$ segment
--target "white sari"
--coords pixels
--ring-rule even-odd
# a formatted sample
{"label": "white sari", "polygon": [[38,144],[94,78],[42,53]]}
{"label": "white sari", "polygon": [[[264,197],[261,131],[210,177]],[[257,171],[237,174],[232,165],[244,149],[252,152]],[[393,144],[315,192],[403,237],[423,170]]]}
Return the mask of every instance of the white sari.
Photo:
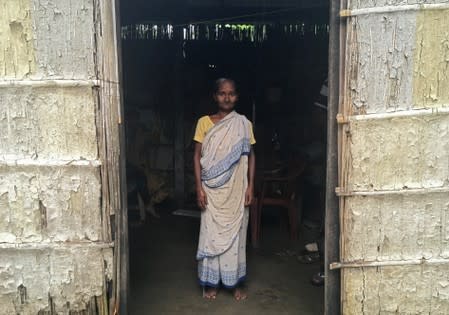
{"label": "white sari", "polygon": [[248,209],[244,207],[245,195],[248,184],[248,157],[251,148],[250,141],[250,122],[242,115],[232,112],[212,128],[207,133],[202,145],[201,176],[208,203],[206,209],[202,212],[199,242],[197,257],[199,261],[199,276],[201,285],[218,286],[221,282],[224,287],[235,287],[246,275],[246,259],[245,250],[248,219]]}

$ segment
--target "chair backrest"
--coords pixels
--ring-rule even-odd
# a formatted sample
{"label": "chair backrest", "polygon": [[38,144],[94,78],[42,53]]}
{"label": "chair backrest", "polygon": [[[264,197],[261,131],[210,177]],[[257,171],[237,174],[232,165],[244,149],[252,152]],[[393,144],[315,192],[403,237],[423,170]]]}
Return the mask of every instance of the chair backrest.
{"label": "chair backrest", "polygon": [[292,159],[287,163],[286,174],[287,181],[285,184],[283,194],[283,198],[294,199],[295,195],[297,189],[297,185],[298,179],[304,172],[306,164],[304,160],[300,159]]}
{"label": "chair backrest", "polygon": [[287,165],[287,176],[292,178],[294,180],[298,178],[298,177],[302,175],[305,169],[306,164],[304,160],[302,159],[293,159],[289,161]]}

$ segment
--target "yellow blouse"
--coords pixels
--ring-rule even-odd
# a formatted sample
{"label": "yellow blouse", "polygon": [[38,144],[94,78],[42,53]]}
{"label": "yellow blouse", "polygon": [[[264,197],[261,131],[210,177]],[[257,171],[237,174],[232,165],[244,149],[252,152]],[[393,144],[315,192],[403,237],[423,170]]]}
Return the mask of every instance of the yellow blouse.
{"label": "yellow blouse", "polygon": [[[214,125],[213,120],[212,122],[211,118],[207,115],[200,118],[197,123],[195,134],[193,140],[197,142],[202,143],[206,134]],[[253,131],[252,125],[251,123],[250,132],[250,145],[254,145],[256,142]]]}

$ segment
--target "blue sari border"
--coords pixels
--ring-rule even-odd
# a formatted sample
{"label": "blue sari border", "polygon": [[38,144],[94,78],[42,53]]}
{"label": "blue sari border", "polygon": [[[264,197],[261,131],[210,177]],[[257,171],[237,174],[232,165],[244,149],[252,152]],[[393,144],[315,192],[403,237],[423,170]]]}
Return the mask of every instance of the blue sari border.
{"label": "blue sari border", "polygon": [[241,285],[242,282],[246,281],[247,275],[240,277],[235,284],[230,286],[224,284],[220,281],[217,283],[216,284],[205,281],[198,280],[200,286],[205,287],[209,287],[216,288],[223,287],[227,289],[233,289],[240,285]]}
{"label": "blue sari border", "polygon": [[207,181],[216,178],[221,175],[231,170],[231,169],[239,160],[242,155],[248,155],[251,149],[250,140],[249,138],[244,138],[236,144],[235,144],[230,153],[224,158],[208,170],[202,170],[201,177],[202,181]]}

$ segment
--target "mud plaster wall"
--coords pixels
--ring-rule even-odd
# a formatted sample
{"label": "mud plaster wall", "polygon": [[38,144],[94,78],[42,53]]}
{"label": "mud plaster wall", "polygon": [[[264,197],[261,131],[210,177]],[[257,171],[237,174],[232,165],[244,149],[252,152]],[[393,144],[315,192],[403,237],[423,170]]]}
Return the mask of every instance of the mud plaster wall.
{"label": "mud plaster wall", "polygon": [[449,258],[449,201],[445,192],[436,192],[429,194],[414,194],[399,196],[387,196],[365,197],[360,196],[349,199],[345,215],[346,219],[344,229],[346,233],[344,245],[344,256],[346,261],[366,260],[373,261],[401,260],[427,258]]}
{"label": "mud plaster wall", "polygon": [[449,150],[449,115],[431,115],[423,116],[355,121],[351,125],[351,141],[350,152],[352,159],[352,166],[349,171],[348,186],[350,190],[362,191],[379,190],[394,190],[410,188],[431,188],[449,186],[449,176],[448,158]]}
{"label": "mud plaster wall", "polygon": [[[90,248],[61,248],[52,249],[19,251],[11,249],[3,249],[0,258],[0,280],[2,284],[0,288],[0,314],[37,314],[42,310],[48,309],[49,314],[67,314],[71,311],[85,309],[92,296],[103,294],[104,279],[106,274],[110,276],[112,271],[104,266],[112,266],[111,255],[111,250],[106,250]],[[54,312],[49,311],[54,308]]]}
{"label": "mud plaster wall", "polygon": [[99,169],[82,166],[47,167],[43,166],[12,166],[0,165],[0,242],[4,243],[54,241],[62,242],[71,241],[97,241],[102,240],[100,201]]}
{"label": "mud plaster wall", "polygon": [[[442,265],[440,266],[405,266],[400,268],[396,267],[365,268],[361,270],[354,269],[345,271],[344,280],[342,290],[347,292],[351,292],[351,294],[346,295],[343,301],[343,314],[380,314],[384,315],[395,314],[437,314],[441,315],[448,314],[449,304],[449,265]],[[345,281],[350,278],[352,281]]]}
{"label": "mud plaster wall", "polygon": [[350,75],[348,85],[354,113],[370,113],[408,109],[411,105],[411,93],[413,74],[413,64],[412,60],[414,47],[416,26],[415,13],[405,12],[384,15],[371,15],[354,18],[351,22],[352,33],[355,37],[350,45],[351,58],[347,61]]}
{"label": "mud plaster wall", "polygon": [[30,8],[30,0],[26,0],[10,1],[4,0],[0,2],[0,61],[1,77],[22,77],[35,71],[35,63],[32,24]]}
{"label": "mud plaster wall", "polygon": [[75,1],[63,0],[59,1],[53,0],[1,0],[0,5],[0,41],[1,45],[0,62],[1,76],[5,79],[38,78],[69,79],[91,78],[95,77],[95,63],[94,11],[94,0],[83,0]]}
{"label": "mud plaster wall", "polygon": [[348,76],[347,86],[348,100],[352,105],[353,113],[358,114],[388,112],[435,106],[449,106],[449,92],[447,86],[449,72],[447,65],[449,54],[449,31],[448,10],[430,10],[421,12],[411,11],[398,12],[386,14],[375,14],[357,17],[351,20],[349,25],[351,37],[347,62]]}
{"label": "mud plaster wall", "polygon": [[[449,314],[449,249],[447,228],[449,213],[449,141],[449,115],[440,109],[449,106],[448,93],[449,80],[447,73],[449,12],[445,10],[428,10],[363,15],[352,18],[348,25],[348,49],[346,67],[346,84],[345,99],[353,115],[366,114],[349,120],[346,151],[346,157],[349,163],[345,173],[345,190],[351,192],[374,192],[378,195],[356,195],[344,197],[342,216],[341,261],[348,262],[405,261],[415,259],[429,259],[448,260],[444,264],[422,265],[344,268],[342,272],[342,314]],[[351,1],[351,8],[356,8],[423,3],[440,3],[448,1]],[[434,112],[429,115],[413,115],[423,108],[431,108]],[[408,115],[400,117],[402,111],[409,111]],[[386,117],[393,111],[397,117]]]}
{"label": "mud plaster wall", "polygon": [[449,91],[448,87],[449,77],[449,69],[448,65],[449,61],[449,10],[440,10],[438,11],[425,11],[417,16],[416,55],[419,57],[414,59],[414,68],[413,103],[415,107],[429,107],[433,105],[437,106],[441,104],[449,105]]}
{"label": "mud plaster wall", "polygon": [[28,79],[26,86],[0,85],[0,314],[66,314],[87,310],[93,299],[106,298],[107,282],[113,277],[112,250],[105,235],[103,220],[110,220],[102,217],[100,164],[98,152],[97,117],[98,98],[96,89],[85,85],[70,87],[55,86],[39,87],[28,86],[30,80],[79,79],[96,79],[98,70],[96,64],[96,44],[94,16],[101,16],[97,10],[98,2],[93,0],[0,0],[0,79],[15,82]]}
{"label": "mud plaster wall", "polygon": [[95,94],[91,87],[81,87],[59,88],[41,87],[37,88],[29,87],[10,87],[1,89],[0,100],[0,156],[11,156],[18,159],[54,159],[71,160],[82,159],[93,160],[98,157],[95,118]]}

